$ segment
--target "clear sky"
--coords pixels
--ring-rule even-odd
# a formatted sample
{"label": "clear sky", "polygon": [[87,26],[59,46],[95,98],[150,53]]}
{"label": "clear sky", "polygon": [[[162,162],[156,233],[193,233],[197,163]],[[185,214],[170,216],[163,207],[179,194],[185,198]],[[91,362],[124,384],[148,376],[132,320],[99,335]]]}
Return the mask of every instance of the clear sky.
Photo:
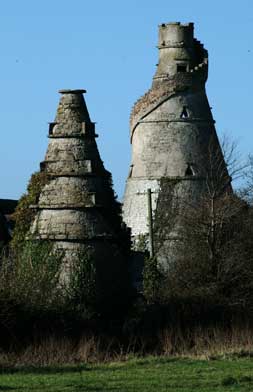
{"label": "clear sky", "polygon": [[84,88],[88,91],[85,97],[92,120],[97,122],[98,144],[105,167],[112,172],[116,191],[120,198],[123,193],[130,160],[129,127],[129,116],[132,105],[150,86],[157,62],[158,52],[156,48],[159,24],[176,21],[195,23],[195,36],[204,43],[209,52],[209,75],[207,91],[219,135],[225,132],[231,134],[234,139],[238,140],[243,154],[253,153],[253,128],[252,124],[253,106],[253,0],[173,0],[92,0],[0,0],[0,32],[1,48],[0,79],[1,91],[0,102],[1,130],[0,153],[0,198],[18,198],[24,193],[30,175],[39,168],[39,163],[44,157],[47,146],[48,122],[53,121],[59,98],[57,90],[68,88]]}

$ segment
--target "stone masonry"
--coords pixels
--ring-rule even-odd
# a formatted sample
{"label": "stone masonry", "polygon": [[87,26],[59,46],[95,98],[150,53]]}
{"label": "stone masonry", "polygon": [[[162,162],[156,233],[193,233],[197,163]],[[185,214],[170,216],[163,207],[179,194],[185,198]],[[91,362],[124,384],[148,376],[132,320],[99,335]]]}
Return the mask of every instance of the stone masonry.
{"label": "stone masonry", "polygon": [[111,175],[104,167],[98,151],[96,141],[95,124],[91,122],[83,95],[86,90],[60,90],[61,97],[54,123],[49,123],[49,143],[44,162],[41,163],[41,170],[47,174],[49,180],[42,190],[38,201],[36,217],[32,226],[32,231],[36,238],[53,241],[55,248],[63,250],[65,254],[64,279],[68,279],[68,268],[71,268],[76,258],[83,252],[91,254],[96,263],[99,288],[108,287],[117,289],[117,283],[114,279],[120,272],[124,272],[123,250],[121,244],[121,238],[123,234],[119,205],[115,199],[111,184]]}
{"label": "stone masonry", "polygon": [[[130,118],[130,138],[132,146],[132,160],[125,190],[123,210],[124,219],[127,225],[132,231],[132,238],[136,244],[141,236],[147,237],[148,230],[147,211],[147,189],[152,188],[152,207],[154,217],[163,216],[162,222],[155,221],[155,228],[158,235],[155,239],[155,251],[160,262],[166,268],[173,259],[175,246],[177,246],[180,235],[179,224],[172,220],[171,212],[176,201],[180,198],[180,206],[190,203],[197,204],[202,196],[206,191],[206,179],[207,175],[205,163],[208,159],[208,153],[211,143],[221,160],[225,170],[226,170],[216,132],[213,118],[205,90],[205,85],[208,74],[208,52],[194,36],[194,23],[182,24],[177,22],[159,25],[159,62],[150,90],[135,103]],[[165,235],[164,227],[168,228]]]}

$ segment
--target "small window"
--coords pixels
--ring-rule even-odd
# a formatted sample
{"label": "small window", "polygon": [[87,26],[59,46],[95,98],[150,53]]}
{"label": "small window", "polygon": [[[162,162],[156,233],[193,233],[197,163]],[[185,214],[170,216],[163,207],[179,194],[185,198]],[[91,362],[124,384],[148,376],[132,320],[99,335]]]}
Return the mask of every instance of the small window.
{"label": "small window", "polygon": [[186,106],[184,106],[182,112],[180,116],[180,118],[184,119],[189,117],[189,116]]}
{"label": "small window", "polygon": [[191,165],[188,165],[186,170],[185,173],[186,176],[194,176],[195,174],[193,169]]}
{"label": "small window", "polygon": [[130,168],[128,178],[131,178],[132,177],[133,165],[130,165]]}
{"label": "small window", "polygon": [[52,135],[53,133],[53,129],[56,124],[56,122],[53,122],[49,123],[49,135]]}
{"label": "small window", "polygon": [[44,161],[42,162],[40,162],[40,171],[43,172],[45,171],[46,167],[46,162]]}
{"label": "small window", "polygon": [[178,63],[177,68],[177,72],[180,73],[181,72],[182,73],[187,72],[187,65],[179,65]]}

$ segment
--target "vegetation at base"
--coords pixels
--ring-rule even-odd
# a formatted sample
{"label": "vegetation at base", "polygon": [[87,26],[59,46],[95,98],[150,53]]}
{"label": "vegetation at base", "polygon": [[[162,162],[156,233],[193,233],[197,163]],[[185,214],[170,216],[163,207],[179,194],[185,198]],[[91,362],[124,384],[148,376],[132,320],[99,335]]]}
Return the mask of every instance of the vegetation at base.
{"label": "vegetation at base", "polygon": [[194,392],[198,391],[213,392],[238,391],[243,392],[251,392],[253,387],[252,359],[248,358],[232,360],[223,359],[207,361],[201,360],[169,358],[164,357],[156,358],[151,357],[144,359],[130,359],[125,362],[116,362],[99,365],[80,365],[60,367],[25,368],[8,370],[2,370],[1,379],[1,390],[21,391],[20,390],[41,392],[46,390],[50,392],[75,391],[98,391],[103,392],[108,391],[131,392],[135,391],[160,392],[170,391],[175,392]]}
{"label": "vegetation at base", "polygon": [[52,244],[48,242],[29,241],[24,244],[22,251],[18,252],[14,252],[11,250],[2,256],[1,260],[0,279],[0,343],[2,347],[9,344],[19,344],[18,341],[20,339],[25,341],[31,334],[36,324],[41,320],[50,318],[52,314],[57,314],[63,305],[62,289],[59,285],[59,279],[62,262],[62,255],[52,250]]}
{"label": "vegetation at base", "polygon": [[111,172],[104,170],[103,184],[105,192],[103,196],[103,202],[100,212],[103,217],[106,221],[108,225],[112,228],[115,233],[117,233],[118,241],[118,246],[126,257],[129,257],[130,249],[131,245],[130,232],[122,220],[122,216],[121,203],[117,200],[117,196],[113,189],[113,184]]}
{"label": "vegetation at base", "polygon": [[[204,304],[211,311],[216,307],[226,309],[225,314],[243,314],[252,320],[253,316],[253,173],[253,156],[246,162],[242,162],[237,156],[235,144],[224,137],[222,144],[223,155],[217,145],[217,140],[211,140],[207,150],[207,155],[202,167],[205,180],[203,184],[202,195],[200,194],[197,201],[186,200],[183,187],[174,190],[174,184],[170,188],[166,182],[158,198],[154,221],[155,254],[159,254],[160,258],[169,260],[165,280],[159,280],[159,272],[163,273],[160,266],[156,266],[154,260],[147,261],[144,271],[144,295],[148,287],[148,302],[150,295],[150,288],[154,287],[152,302],[161,304],[180,303]],[[234,180],[240,179],[244,186],[236,190],[232,190],[231,184],[232,176]],[[167,241],[171,236],[180,239],[177,241]],[[224,165],[223,156],[226,164]]]}
{"label": "vegetation at base", "polygon": [[61,267],[62,257],[61,253],[53,251],[51,243],[45,241],[41,242],[35,241],[28,241],[25,245],[22,252],[17,257],[17,253],[12,259],[10,256],[2,259],[2,267],[0,271],[1,286],[1,290],[5,291],[6,298],[9,295],[13,302],[16,300],[25,304],[27,308],[39,308],[40,310],[44,307],[52,306],[52,304],[58,302],[60,297],[60,287],[57,289]]}
{"label": "vegetation at base", "polygon": [[161,299],[163,287],[163,282],[165,281],[164,274],[158,266],[156,257],[150,258],[146,257],[144,262],[143,277],[143,293],[146,300],[148,304],[159,302]]}
{"label": "vegetation at base", "polygon": [[97,312],[97,301],[98,303],[97,291],[96,266],[92,257],[88,253],[80,252],[76,261],[74,265],[70,269],[70,273],[68,285],[66,289],[66,297],[67,305],[68,309],[76,315],[75,317],[85,320],[91,319],[96,316]]}
{"label": "vegetation at base", "polygon": [[[4,304],[2,311],[0,307],[0,331],[5,328],[10,336],[22,328],[25,319],[28,336],[36,325],[36,333],[40,333],[40,323],[48,325],[47,319],[56,324],[61,323],[63,330],[66,324],[72,323],[69,319],[78,324],[98,316],[102,295],[99,291],[99,286],[97,277],[98,269],[91,255],[82,253],[78,254],[67,268],[70,272],[69,279],[63,278],[65,266],[63,264],[64,252],[56,251],[53,247],[53,242],[36,239],[36,233],[31,234],[31,226],[36,214],[36,208],[30,208],[37,205],[42,189],[50,180],[45,170],[33,174],[27,187],[27,191],[21,198],[13,216],[15,224],[12,240],[5,249],[1,249],[0,260],[0,305]],[[129,232],[126,227],[122,228],[121,207],[117,200],[112,188],[112,179],[110,173],[106,172],[104,178],[104,183],[106,198],[101,213],[115,232],[121,233],[120,246],[123,255],[116,255],[114,265],[118,268],[115,274],[110,274],[113,278],[118,273],[122,275],[124,280],[127,280],[127,265],[119,262],[119,256],[125,259],[129,256],[130,242]],[[110,300],[110,295],[104,297]],[[35,322],[37,317],[40,322]],[[107,276],[102,278],[106,281]],[[112,213],[108,214],[109,209]],[[120,267],[122,271],[118,271]]]}

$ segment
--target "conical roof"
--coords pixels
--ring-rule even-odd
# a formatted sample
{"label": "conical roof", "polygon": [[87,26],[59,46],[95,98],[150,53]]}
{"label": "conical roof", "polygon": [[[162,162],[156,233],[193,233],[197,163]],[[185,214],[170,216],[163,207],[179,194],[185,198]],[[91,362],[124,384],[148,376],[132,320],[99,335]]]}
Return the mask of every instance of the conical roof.
{"label": "conical roof", "polygon": [[42,190],[38,203],[38,212],[34,226],[40,238],[51,239],[58,241],[88,241],[100,239],[116,239],[121,222],[118,213],[118,204],[115,200],[113,191],[111,187],[110,173],[106,171],[101,160],[96,143],[95,124],[91,121],[83,95],[86,90],[60,90],[62,95],[57,110],[55,121],[49,125],[49,143],[44,162],[41,163],[41,170],[45,171],[48,176],[48,181]]}
{"label": "conical roof", "polygon": [[79,134],[82,134],[84,130],[82,124],[85,123],[91,123],[90,118],[85,101],[83,95],[87,90],[61,90],[59,91],[62,95],[57,110],[56,116],[52,128],[52,135],[57,136],[75,136]]}
{"label": "conical roof", "polygon": [[38,240],[50,240],[54,245],[54,249],[64,250],[64,262],[61,275],[62,281],[68,283],[71,274],[76,263],[83,262],[87,257],[94,262],[96,269],[96,280],[99,302],[104,303],[109,295],[111,304],[111,298],[118,299],[126,287],[127,270],[126,256],[129,245],[128,232],[121,227],[122,223],[119,204],[115,199],[111,181],[111,175],[104,167],[96,143],[95,124],[91,121],[83,95],[86,90],[60,90],[61,96],[54,122],[49,124],[49,143],[45,158],[41,165],[41,169],[45,174],[47,180],[39,196],[36,215],[31,231]]}

